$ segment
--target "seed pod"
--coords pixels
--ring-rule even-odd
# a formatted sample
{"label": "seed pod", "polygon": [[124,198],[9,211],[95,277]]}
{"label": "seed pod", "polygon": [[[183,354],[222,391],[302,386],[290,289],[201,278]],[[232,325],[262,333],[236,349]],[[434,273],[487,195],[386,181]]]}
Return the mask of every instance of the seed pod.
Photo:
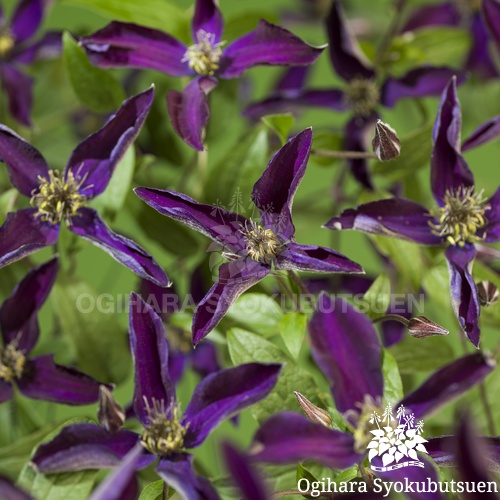
{"label": "seed pod", "polygon": [[332,427],[332,420],[329,414],[324,410],[318,407],[312,403],[304,396],[300,393],[296,391],[293,391],[301,407],[306,415],[311,421],[319,423],[327,427]]}
{"label": "seed pod", "polygon": [[125,413],[123,409],[115,400],[110,390],[105,386],[101,384],[99,394],[99,404],[97,414],[98,421],[101,426],[109,432],[115,432],[121,428],[125,420]]}
{"label": "seed pod", "polygon": [[401,148],[400,141],[396,132],[391,126],[383,122],[379,119],[376,123],[375,128],[375,135],[372,141],[372,145],[374,153],[380,161],[386,161],[391,160],[399,156]]}
{"label": "seed pod", "polygon": [[425,338],[430,336],[441,335],[447,335],[449,334],[448,330],[447,330],[423,316],[417,316],[411,318],[408,323],[408,331],[413,337],[418,338]]}
{"label": "seed pod", "polygon": [[494,304],[498,301],[499,297],[499,292],[496,286],[490,281],[485,280],[477,283],[478,294],[480,305],[484,307],[488,307]]}

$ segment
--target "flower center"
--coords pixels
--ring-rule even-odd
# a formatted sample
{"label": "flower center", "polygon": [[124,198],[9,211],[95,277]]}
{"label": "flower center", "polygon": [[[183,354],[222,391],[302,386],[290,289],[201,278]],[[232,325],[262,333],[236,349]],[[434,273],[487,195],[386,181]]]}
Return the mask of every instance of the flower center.
{"label": "flower center", "polygon": [[0,58],[5,59],[10,53],[14,46],[15,42],[14,37],[9,29],[4,27],[5,28],[0,28]]}
{"label": "flower center", "polygon": [[46,177],[38,176],[40,184],[38,191],[32,193],[32,197],[30,201],[31,205],[38,208],[38,210],[34,217],[40,217],[41,221],[57,224],[63,219],[70,224],[70,219],[77,214],[78,209],[86,205],[87,197],[79,193],[79,191],[85,179],[75,178],[72,172],[68,173],[67,179],[64,179],[59,171],[55,170],[50,170],[48,180]]}
{"label": "flower center", "polygon": [[15,378],[19,379],[23,373],[26,361],[26,358],[23,352],[17,349],[17,342],[13,341],[0,351],[0,379],[1,379],[8,383],[12,382]]}
{"label": "flower center", "polygon": [[472,243],[480,241],[484,239],[484,235],[478,236],[477,231],[486,225],[487,221],[485,214],[486,210],[490,208],[486,203],[487,199],[482,196],[483,191],[475,194],[474,187],[465,187],[461,186],[456,190],[450,190],[446,191],[444,198],[445,203],[434,215],[438,223],[429,222],[433,233],[446,239],[449,244],[463,247],[467,242]]}
{"label": "flower center", "polygon": [[200,75],[211,76],[219,69],[219,62],[222,55],[222,47],[226,42],[221,42],[215,43],[215,35],[199,29],[196,35],[197,44],[189,46],[181,62],[188,62],[190,68]]}
{"label": "flower center", "polygon": [[255,261],[265,264],[270,264],[278,255],[283,245],[280,240],[272,230],[263,228],[260,224],[251,222],[249,227],[246,226],[241,232],[247,240],[246,249],[247,254]]}
{"label": "flower center", "polygon": [[352,410],[346,413],[346,417],[352,422],[353,426],[354,450],[359,453],[364,453],[367,448],[368,443],[372,440],[373,436],[370,431],[377,429],[385,425],[382,421],[381,404],[380,400],[376,402],[370,395],[366,395],[363,403],[358,404],[362,411],[358,413]]}
{"label": "flower center", "polygon": [[482,0],[454,0],[456,8],[461,18],[463,24],[468,25],[473,15],[480,12],[481,8]]}
{"label": "flower center", "polygon": [[146,398],[144,398],[148,414],[149,424],[144,430],[141,438],[141,442],[144,448],[150,452],[158,456],[166,456],[174,452],[182,449],[187,428],[181,425],[178,416],[178,407],[174,406],[172,410],[170,418],[167,417],[167,411],[164,400],[158,401],[153,399],[153,406],[150,406]]}
{"label": "flower center", "polygon": [[355,78],[349,82],[349,86],[346,93],[347,95],[347,104],[353,111],[357,115],[367,116],[371,113],[378,103],[380,98],[380,93],[378,87],[374,81],[372,80],[360,78]]}

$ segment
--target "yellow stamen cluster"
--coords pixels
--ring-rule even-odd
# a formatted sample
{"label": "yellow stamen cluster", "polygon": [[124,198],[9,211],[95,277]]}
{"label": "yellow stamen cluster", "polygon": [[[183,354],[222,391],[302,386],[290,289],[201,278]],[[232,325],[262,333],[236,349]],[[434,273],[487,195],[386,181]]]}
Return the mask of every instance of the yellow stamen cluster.
{"label": "yellow stamen cluster", "polygon": [[485,216],[485,211],[490,207],[486,203],[487,199],[482,197],[483,191],[475,194],[474,187],[462,187],[456,190],[446,191],[444,198],[445,205],[438,209],[433,215],[437,219],[438,223],[429,222],[433,233],[441,237],[445,238],[450,245],[457,245],[462,247],[467,243],[472,243],[484,240],[484,235],[479,236],[477,232],[487,224],[487,220]]}
{"label": "yellow stamen cluster", "polygon": [[215,43],[215,35],[204,31],[205,30],[199,30],[196,35],[197,44],[189,46],[182,60],[183,63],[187,61],[190,68],[200,75],[207,76],[212,76],[219,68],[219,62],[222,55],[222,47],[226,42],[221,42]]}
{"label": "yellow stamen cluster", "polygon": [[370,395],[365,395],[364,401],[358,405],[361,409],[361,412],[349,411],[346,417],[350,418],[351,416],[354,421],[353,428],[354,448],[357,453],[363,453],[366,451],[368,443],[374,438],[370,431],[379,428],[376,421],[373,419],[374,414],[380,415],[382,414],[380,401],[375,401]]}
{"label": "yellow stamen cluster", "polygon": [[372,80],[361,78],[355,78],[349,82],[349,85],[346,92],[347,96],[347,103],[356,115],[367,116],[371,113],[379,102],[380,98],[380,92],[376,83]]}
{"label": "yellow stamen cluster", "polygon": [[167,411],[164,401],[158,401],[153,399],[153,406],[151,407],[145,397],[144,399],[148,414],[149,424],[144,430],[141,439],[141,443],[146,450],[158,456],[166,456],[176,451],[182,450],[184,442],[184,437],[188,428],[181,425],[179,419],[177,405],[173,408],[171,417],[167,419]]}
{"label": "yellow stamen cluster", "polygon": [[15,44],[15,40],[13,35],[10,30],[5,28],[1,28],[0,31],[0,58],[5,59],[9,55]]}
{"label": "yellow stamen cluster", "polygon": [[15,378],[19,379],[23,373],[26,361],[26,358],[23,352],[17,349],[17,344],[15,341],[8,344],[0,353],[0,379],[8,383],[12,382]]}
{"label": "yellow stamen cluster", "polygon": [[273,260],[277,257],[283,245],[281,241],[272,230],[263,228],[260,224],[251,222],[250,227],[245,227],[241,231],[247,241],[246,248],[247,254],[255,261],[266,264],[271,264]]}
{"label": "yellow stamen cluster", "polygon": [[43,221],[53,224],[57,224],[64,220],[69,224],[71,217],[76,216],[79,209],[86,205],[87,197],[83,195],[79,192],[82,185],[85,179],[81,179],[75,178],[72,172],[68,172],[66,180],[58,170],[50,170],[48,173],[48,178],[40,176],[38,178],[40,185],[39,190],[33,192],[30,202],[32,206],[38,208],[38,212],[34,215]]}

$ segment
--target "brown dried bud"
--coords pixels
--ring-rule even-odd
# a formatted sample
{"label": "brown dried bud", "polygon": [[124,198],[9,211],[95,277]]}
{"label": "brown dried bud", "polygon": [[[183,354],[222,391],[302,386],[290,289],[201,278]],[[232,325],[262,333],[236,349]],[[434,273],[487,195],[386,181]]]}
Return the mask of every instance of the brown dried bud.
{"label": "brown dried bud", "polygon": [[99,394],[99,404],[97,414],[98,421],[101,426],[109,432],[115,432],[121,428],[125,420],[125,413],[123,409],[115,400],[110,390],[105,386],[101,384]]}
{"label": "brown dried bud", "polygon": [[485,280],[477,283],[478,294],[480,305],[484,307],[488,307],[494,304],[498,301],[499,297],[499,292],[496,286],[490,281]]}
{"label": "brown dried bud", "polygon": [[423,316],[417,316],[409,319],[408,324],[408,330],[411,335],[416,338],[425,338],[430,336],[441,335],[448,335],[449,331],[447,330]]}
{"label": "brown dried bud", "polygon": [[296,391],[293,391],[301,407],[306,415],[310,420],[314,422],[319,423],[327,427],[332,427],[332,420],[328,412],[318,407],[312,403],[304,396],[300,393]]}
{"label": "brown dried bud", "polygon": [[400,155],[401,147],[400,141],[396,132],[391,126],[383,122],[379,119],[376,123],[375,128],[375,135],[372,141],[373,152],[380,161],[386,161],[394,159]]}

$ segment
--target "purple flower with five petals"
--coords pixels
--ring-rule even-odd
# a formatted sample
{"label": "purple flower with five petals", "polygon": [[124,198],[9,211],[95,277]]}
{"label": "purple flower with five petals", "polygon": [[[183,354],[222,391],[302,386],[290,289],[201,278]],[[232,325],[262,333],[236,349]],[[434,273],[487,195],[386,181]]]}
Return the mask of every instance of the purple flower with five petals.
{"label": "purple flower with five petals", "polygon": [[[346,90],[336,89],[309,89],[302,86],[304,79],[302,74],[290,73],[292,79],[281,80],[290,82],[268,98],[248,107],[243,114],[249,117],[256,118],[268,114],[292,111],[300,107],[317,107],[339,111],[351,110],[353,116],[346,124],[344,132],[344,149],[351,151],[366,151],[366,138],[371,132],[379,116],[377,110],[379,104],[392,108],[399,99],[411,97],[439,96],[448,81],[458,71],[445,67],[437,67],[425,66],[416,68],[399,78],[389,77],[382,81],[376,70],[364,56],[355,38],[351,33],[340,2],[335,0],[326,22],[329,45],[330,60],[334,70],[347,84]],[[371,189],[372,184],[367,167],[367,159],[349,159],[349,166],[354,176],[362,185]],[[295,80],[297,85],[291,86]]]}
{"label": "purple flower with five petals", "polygon": [[58,266],[57,258],[53,258],[47,262],[31,270],[18,284],[9,298],[4,301],[0,308],[0,327],[3,345],[0,349],[0,404],[8,400],[13,396],[14,384],[25,397],[73,405],[85,405],[97,402],[99,397],[99,382],[75,369],[54,363],[52,354],[30,358],[29,355],[37,343],[39,335],[38,312],[48,297],[56,277]]}
{"label": "purple flower with five petals", "polygon": [[186,500],[218,499],[218,495],[209,482],[196,474],[193,468],[193,457],[186,449],[199,447],[217,425],[267,396],[274,386],[279,376],[282,365],[251,363],[213,373],[201,381],[194,391],[190,402],[181,418],[173,384],[169,376],[168,357],[168,347],[162,322],[154,310],[136,295],[132,293],[129,318],[130,328],[130,340],[135,372],[134,412],[144,429],[141,435],[125,429],[110,433],[95,424],[73,424],[66,427],[50,442],[40,446],[31,460],[39,472],[48,473],[93,469],[112,468],[120,464],[107,491],[101,491],[93,498],[122,498],[111,495],[117,487],[127,485],[135,474],[135,470],[146,466],[159,459],[155,471]]}
{"label": "purple flower with five petals", "polygon": [[106,251],[116,260],[137,274],[162,286],[167,286],[169,281],[165,273],[152,257],[134,242],[111,231],[105,224],[96,211],[86,205],[105,190],[118,163],[141,129],[152,103],[154,91],[150,89],[126,100],[119,109],[100,130],[81,142],[73,152],[64,171],[51,170],[38,150],[5,126],[0,125],[0,156],[5,163],[12,183],[20,193],[31,198],[32,207],[8,213],[5,222],[0,228],[0,267],[5,266],[43,248],[57,242],[61,222],[65,222],[71,231]]}
{"label": "purple flower with five petals", "polygon": [[233,302],[246,290],[260,281],[274,270],[292,270],[337,273],[359,273],[363,271],[361,267],[341,254],[325,247],[299,245],[294,241],[295,228],[292,221],[291,210],[295,193],[305,172],[312,142],[312,130],[306,129],[290,140],[273,156],[263,174],[253,187],[252,198],[260,214],[262,225],[239,214],[223,210],[219,207],[201,204],[186,196],[169,190],[141,187],[134,189],[137,195],[160,213],[179,221],[204,234],[218,243],[229,261],[219,267],[218,280],[198,305],[193,318],[193,344],[197,344],[217,325]]}
{"label": "purple flower with five petals", "polygon": [[221,40],[224,24],[217,0],[196,0],[192,29],[194,45],[188,47],[180,41],[160,31],[129,23],[113,22],[81,41],[93,63],[103,68],[120,67],[153,69],[175,77],[196,76],[182,92],[170,90],[167,100],[168,111],[175,131],[188,145],[198,150],[203,150],[202,134],[210,113],[206,95],[217,85],[217,78],[228,79],[238,78],[246,70],[257,65],[277,65],[294,66],[308,65],[314,62],[323,49],[309,45],[287,30],[264,20],[260,21],[256,29],[225,46],[225,42]]}
{"label": "purple flower with five petals", "polygon": [[41,25],[44,11],[43,0],[20,0],[13,14],[10,24],[6,21],[0,6],[0,73],[2,84],[8,98],[9,111],[18,122],[26,126],[31,126],[30,114],[32,105],[32,93],[33,79],[19,70],[18,65],[30,64],[39,60],[59,56],[61,49],[61,33],[48,32],[39,40],[32,43],[31,39]]}
{"label": "purple flower with five petals", "polygon": [[456,80],[452,78],[443,92],[433,132],[433,149],[431,161],[431,188],[438,206],[433,212],[413,201],[401,198],[386,199],[361,205],[356,208],[343,211],[341,215],[330,220],[325,227],[336,230],[353,229],[369,233],[386,235],[404,239],[427,245],[446,245],[445,256],[448,263],[452,305],[462,328],[473,345],[478,347],[480,336],[479,320],[480,310],[477,288],[471,273],[473,262],[476,255],[475,243],[500,241],[500,188],[487,200],[481,192],[475,191],[473,175],[461,153],[500,136],[500,117],[496,117],[479,126],[464,143],[460,145],[461,116],[460,105],[456,90]]}

